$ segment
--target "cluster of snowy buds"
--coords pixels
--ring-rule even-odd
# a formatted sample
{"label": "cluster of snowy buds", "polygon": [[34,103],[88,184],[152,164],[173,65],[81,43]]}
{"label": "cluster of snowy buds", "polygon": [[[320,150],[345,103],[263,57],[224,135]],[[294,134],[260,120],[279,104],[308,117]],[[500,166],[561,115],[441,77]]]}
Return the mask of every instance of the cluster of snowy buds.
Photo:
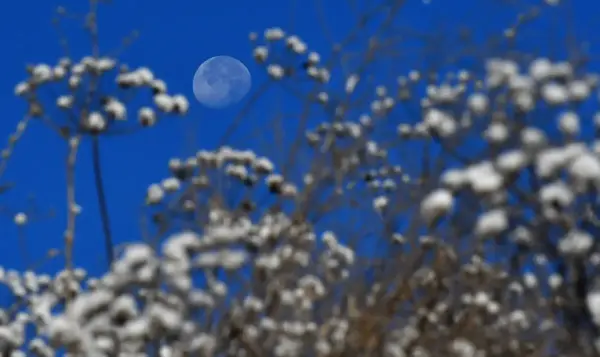
{"label": "cluster of snowy buds", "polygon": [[[164,81],[156,77],[150,69],[143,67],[131,70],[125,65],[119,65],[117,59],[108,57],[84,57],[77,63],[68,58],[63,58],[55,65],[39,64],[28,67],[29,78],[15,86],[15,94],[27,100],[34,111],[32,116],[43,116],[45,107],[40,98],[44,87],[52,85],[56,88],[65,88],[61,84],[66,82],[66,91],[55,99],[56,106],[65,113],[67,126],[74,132],[99,134],[107,131],[119,122],[125,122],[127,118],[128,106],[132,91],[146,90],[150,93],[153,105],[140,107],[137,112],[137,120],[142,127],[153,126],[163,114],[185,115],[189,109],[189,101],[181,94],[169,95]],[[121,93],[117,95],[104,95],[107,78],[112,77]]]}

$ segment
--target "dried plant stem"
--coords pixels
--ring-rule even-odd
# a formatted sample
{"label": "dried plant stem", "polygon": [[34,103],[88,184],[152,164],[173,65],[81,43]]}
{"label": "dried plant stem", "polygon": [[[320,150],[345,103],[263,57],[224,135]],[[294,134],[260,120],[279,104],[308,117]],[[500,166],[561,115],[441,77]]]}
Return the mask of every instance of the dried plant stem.
{"label": "dried plant stem", "polygon": [[27,250],[26,233],[24,227],[18,227],[18,239],[20,247],[21,253],[21,257],[23,261],[23,265],[27,268],[29,268],[30,261],[29,258]]}
{"label": "dried plant stem", "polygon": [[94,171],[95,183],[97,196],[105,240],[105,247],[108,264],[111,265],[114,259],[113,255],[113,243],[109,216],[104,188],[100,155],[99,138],[93,135],[92,142],[93,169]]}
{"label": "dried plant stem", "polygon": [[31,117],[30,115],[27,115],[19,122],[15,131],[9,138],[8,147],[2,151],[1,155],[0,170],[0,177],[3,175],[6,169],[8,160],[12,154],[15,146],[18,141],[22,136],[26,129]]}
{"label": "dried plant stem", "polygon": [[90,0],[89,2],[90,6],[90,10],[87,16],[86,21],[86,27],[89,31],[92,48],[92,54],[94,58],[98,58],[100,54],[99,46],[98,31],[97,12],[98,4],[98,0]]}
{"label": "dried plant stem", "polygon": [[75,167],[77,154],[80,142],[80,136],[74,136],[69,141],[69,151],[67,159],[66,177],[67,181],[67,228],[65,234],[65,261],[67,270],[71,270],[73,262],[72,255],[74,239],[77,210],[76,209],[77,205],[75,199]]}

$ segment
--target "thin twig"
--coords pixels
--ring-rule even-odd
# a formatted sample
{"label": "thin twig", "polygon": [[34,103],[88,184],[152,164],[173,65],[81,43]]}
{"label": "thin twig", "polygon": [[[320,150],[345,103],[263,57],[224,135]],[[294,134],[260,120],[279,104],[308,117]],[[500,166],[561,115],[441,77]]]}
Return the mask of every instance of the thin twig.
{"label": "thin twig", "polygon": [[108,264],[111,265],[113,261],[113,243],[109,216],[104,188],[100,154],[99,140],[98,136],[92,136],[92,145],[93,167],[95,180],[96,192],[100,210],[101,218],[105,240],[105,247],[107,256]]}
{"label": "thin twig", "polygon": [[6,169],[8,160],[12,154],[14,150],[16,144],[26,130],[31,117],[30,115],[26,115],[17,125],[17,127],[15,131],[9,138],[8,146],[1,152],[0,173],[0,177],[3,175]]}
{"label": "thin twig", "polygon": [[19,228],[18,226],[18,239],[21,252],[21,259],[23,260],[23,264],[25,267],[29,267],[30,260],[28,255],[26,237],[25,227],[20,226]]}
{"label": "thin twig", "polygon": [[80,142],[80,136],[74,136],[69,141],[69,151],[67,159],[66,171],[67,183],[67,228],[65,234],[65,261],[67,270],[71,271],[73,262],[73,254],[72,256],[73,249],[75,230],[76,217],[77,213],[77,205],[75,199],[75,167],[77,154]]}

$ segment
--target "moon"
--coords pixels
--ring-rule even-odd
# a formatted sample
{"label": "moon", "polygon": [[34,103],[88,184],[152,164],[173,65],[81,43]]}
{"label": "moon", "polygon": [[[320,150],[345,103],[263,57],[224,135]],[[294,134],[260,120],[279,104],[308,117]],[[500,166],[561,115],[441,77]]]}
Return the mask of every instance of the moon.
{"label": "moon", "polygon": [[213,108],[224,108],[240,101],[249,92],[252,82],[250,73],[246,66],[240,61],[232,57],[223,55],[210,58],[201,64],[195,73],[193,80],[193,89],[194,95],[199,102],[208,107]]}

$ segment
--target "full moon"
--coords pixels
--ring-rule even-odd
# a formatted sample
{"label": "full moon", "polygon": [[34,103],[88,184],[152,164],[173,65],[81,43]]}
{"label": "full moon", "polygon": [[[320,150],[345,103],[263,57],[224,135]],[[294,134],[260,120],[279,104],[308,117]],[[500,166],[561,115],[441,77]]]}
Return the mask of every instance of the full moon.
{"label": "full moon", "polygon": [[193,79],[193,91],[197,100],[204,105],[211,108],[223,108],[238,102],[247,94],[251,86],[251,75],[248,69],[241,61],[229,56],[216,56],[207,60],[198,67]]}

